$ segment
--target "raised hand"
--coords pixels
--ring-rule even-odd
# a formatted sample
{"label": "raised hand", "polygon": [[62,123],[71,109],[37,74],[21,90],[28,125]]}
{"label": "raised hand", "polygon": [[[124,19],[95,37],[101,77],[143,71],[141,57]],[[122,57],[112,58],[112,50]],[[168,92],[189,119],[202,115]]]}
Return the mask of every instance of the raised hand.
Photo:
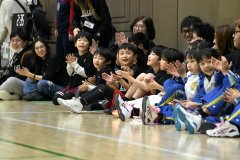
{"label": "raised hand", "polygon": [[213,68],[219,71],[222,71],[222,62],[213,57],[212,56],[211,61]]}
{"label": "raised hand", "polygon": [[128,39],[126,37],[124,32],[120,32],[120,36],[122,43],[128,43]]}
{"label": "raised hand", "polygon": [[119,46],[123,44],[124,43],[128,43],[128,39],[127,41],[125,34],[122,32],[118,33],[117,32],[115,38],[118,45]]}
{"label": "raised hand", "polygon": [[109,75],[106,73],[102,73],[102,78],[107,82],[111,82],[109,83],[113,82],[113,76],[111,71],[111,75]]}
{"label": "raised hand", "polygon": [[113,81],[120,81],[122,79],[120,75],[116,75],[112,73],[111,73],[113,77]]}
{"label": "raised hand", "polygon": [[116,72],[117,76],[127,78],[130,76],[131,76],[129,72],[128,71],[124,71],[118,70]]}
{"label": "raised hand", "polygon": [[178,59],[175,64],[176,67],[179,74],[182,78],[186,76],[186,64],[185,63],[181,63]]}
{"label": "raised hand", "polygon": [[89,49],[89,51],[92,53],[90,54],[94,54],[94,53],[98,47],[98,43],[93,39],[92,40],[92,44]]}
{"label": "raised hand", "polygon": [[72,54],[68,54],[66,57],[67,60],[65,62],[69,64],[70,64],[75,61],[77,60],[73,53]]}
{"label": "raised hand", "polygon": [[221,65],[222,69],[221,67],[222,72],[224,75],[228,74],[229,71],[232,65],[232,61],[231,60],[230,65],[227,60],[223,55],[221,58],[222,62]]}
{"label": "raised hand", "polygon": [[166,69],[167,67],[167,72],[171,74],[176,77],[180,77],[180,76],[178,72],[176,67],[171,63],[169,63],[168,65],[167,63]]}

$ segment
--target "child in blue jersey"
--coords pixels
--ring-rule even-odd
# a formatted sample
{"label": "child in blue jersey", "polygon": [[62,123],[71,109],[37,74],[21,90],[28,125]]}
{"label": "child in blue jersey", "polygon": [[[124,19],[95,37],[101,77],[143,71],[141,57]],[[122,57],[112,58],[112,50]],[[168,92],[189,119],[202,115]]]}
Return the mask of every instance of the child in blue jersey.
{"label": "child in blue jersey", "polygon": [[[221,70],[224,76],[223,83],[218,91],[212,90],[209,94],[211,93],[210,97],[213,97],[207,103],[204,107],[203,112],[210,116],[205,117],[201,113],[201,119],[195,115],[186,114],[188,118],[186,118],[190,125],[189,128],[192,128],[192,124],[196,123],[196,127],[200,127],[201,132],[204,133],[206,132],[209,136],[225,136],[232,137],[239,136],[239,127],[238,120],[239,116],[238,98],[239,94],[235,91],[240,90],[239,77],[235,75],[229,70],[231,65],[229,65],[226,58],[222,56],[222,61],[212,60],[212,61],[218,70]],[[213,125],[213,123],[221,123],[217,125]],[[222,92],[225,91],[224,96],[223,96]],[[209,129],[210,131],[205,132]],[[215,129],[213,128],[218,127]],[[219,132],[224,131],[221,133]]]}
{"label": "child in blue jersey", "polygon": [[[176,60],[180,60],[178,61],[182,62],[184,61],[184,54],[175,49],[169,48],[162,50],[162,54],[160,62],[160,70],[166,73],[160,75],[159,77],[157,76],[152,76],[152,74],[147,74],[151,76],[146,76],[142,85],[145,86],[146,91],[147,90],[154,90],[157,92],[153,92],[156,94],[160,92],[164,92],[165,89],[164,84],[165,81],[172,78],[173,76],[169,73],[167,71],[166,65],[170,63],[175,63]],[[132,101],[126,102],[118,95],[116,95],[115,98],[115,104],[118,111],[119,118],[123,121],[124,121],[132,116],[141,116],[141,106],[143,98],[140,98]],[[161,96],[157,95],[158,96],[152,95],[157,100],[161,100]]]}
{"label": "child in blue jersey", "polygon": [[[142,119],[144,124],[150,123],[156,120],[157,121],[161,123],[163,122],[169,124],[174,123],[173,118],[174,118],[173,113],[173,107],[176,105],[174,104],[179,105],[179,104],[174,103],[179,101],[175,100],[172,102],[170,102],[174,99],[182,100],[180,99],[184,98],[185,99],[184,104],[190,103],[195,95],[197,94],[198,90],[202,87],[204,75],[201,72],[199,65],[196,60],[198,53],[195,49],[188,51],[186,57],[187,63],[187,67],[189,71],[188,74],[185,72],[185,68],[186,68],[184,63],[182,64],[178,61],[174,64],[178,67],[176,69],[173,64],[169,64],[167,67],[168,68],[168,72],[172,74],[173,76],[177,78],[177,82],[171,79],[167,80],[164,84],[164,90],[166,93],[163,97],[161,101],[158,103],[156,108],[153,108],[150,104],[148,97],[145,97],[142,104],[143,108]],[[185,98],[183,97],[185,92],[186,92]]]}
{"label": "child in blue jersey", "polygon": [[[212,93],[213,88],[221,88],[224,76],[223,75],[220,71],[215,70],[214,66],[211,61],[212,58],[218,58],[220,53],[216,50],[211,48],[206,48],[199,52],[199,55],[197,59],[199,64],[202,71],[205,75],[203,86],[199,91],[197,95],[194,97],[193,102],[195,102],[190,105],[192,106],[185,105],[185,107],[178,107],[177,110],[177,115],[180,119],[180,120],[184,122],[186,127],[189,132],[190,133],[194,133],[199,130],[201,124],[202,118],[209,116],[210,111],[208,108],[204,107],[208,101],[209,100],[213,97],[215,93]],[[188,112],[187,112],[185,108],[188,108],[189,107],[193,107],[193,108],[198,110],[199,115],[195,115]],[[199,123],[194,123],[197,122]]]}

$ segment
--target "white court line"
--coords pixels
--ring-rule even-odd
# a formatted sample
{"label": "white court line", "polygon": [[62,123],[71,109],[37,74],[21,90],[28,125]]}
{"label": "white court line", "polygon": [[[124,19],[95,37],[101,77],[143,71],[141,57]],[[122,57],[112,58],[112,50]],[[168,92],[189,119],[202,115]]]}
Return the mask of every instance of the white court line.
{"label": "white court line", "polygon": [[46,112],[0,112],[0,114],[3,113],[46,113],[59,112],[71,112],[69,111],[50,111]]}
{"label": "white court line", "polygon": [[[62,112],[60,113],[65,112],[71,112],[69,111],[50,111],[46,112],[0,112],[0,114],[3,113],[50,113],[59,112],[57,113]],[[82,111],[83,115],[85,113],[101,113],[103,112],[93,111]]]}
{"label": "white court line", "polygon": [[109,140],[113,140],[114,141],[126,143],[134,145],[151,149],[155,149],[161,151],[175,154],[183,156],[185,156],[200,159],[210,160],[210,158],[207,158],[190,154],[180,152],[166,149],[164,148],[156,147],[139,143],[127,141],[119,139],[109,137],[100,135],[94,134],[91,133],[78,131],[64,128],[58,127],[47,125],[37,123],[21,120],[11,118],[3,117],[0,116],[1,119],[4,119],[14,121],[26,123],[35,125],[39,126],[43,126],[49,128],[55,129],[77,133],[81,134],[95,137]]}

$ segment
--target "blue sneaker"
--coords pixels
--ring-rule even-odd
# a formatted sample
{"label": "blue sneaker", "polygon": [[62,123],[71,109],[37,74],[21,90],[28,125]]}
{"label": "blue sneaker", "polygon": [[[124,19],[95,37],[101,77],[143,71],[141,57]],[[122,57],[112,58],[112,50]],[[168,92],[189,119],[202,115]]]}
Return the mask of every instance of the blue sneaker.
{"label": "blue sneaker", "polygon": [[173,110],[173,114],[174,124],[177,131],[183,130],[186,129],[185,123],[182,122],[178,116],[178,113],[177,115],[179,107],[181,107],[179,103],[176,103],[176,104]]}
{"label": "blue sneaker", "polygon": [[193,134],[198,131],[200,127],[202,122],[202,118],[201,115],[194,115],[186,111],[184,108],[180,107],[178,108],[178,112],[177,112],[179,117],[181,121],[185,123],[186,128],[189,133]]}

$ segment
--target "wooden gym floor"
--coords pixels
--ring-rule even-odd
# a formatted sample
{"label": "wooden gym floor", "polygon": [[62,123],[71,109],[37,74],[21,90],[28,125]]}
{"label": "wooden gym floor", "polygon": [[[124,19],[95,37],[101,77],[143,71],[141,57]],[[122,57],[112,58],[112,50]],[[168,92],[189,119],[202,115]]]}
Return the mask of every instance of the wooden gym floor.
{"label": "wooden gym floor", "polygon": [[240,153],[239,138],[212,138],[205,135],[196,134],[192,135],[185,131],[177,132],[173,125],[142,125],[141,119],[130,119],[126,122],[122,122],[116,117],[103,114],[101,111],[89,112],[81,114],[72,114],[60,106],[55,106],[47,102],[4,101],[0,101],[0,160],[19,159],[49,160],[94,159],[140,159],[144,160],[149,159],[166,159],[170,160],[175,159],[191,160],[196,159],[230,159],[232,160],[239,159]]}

